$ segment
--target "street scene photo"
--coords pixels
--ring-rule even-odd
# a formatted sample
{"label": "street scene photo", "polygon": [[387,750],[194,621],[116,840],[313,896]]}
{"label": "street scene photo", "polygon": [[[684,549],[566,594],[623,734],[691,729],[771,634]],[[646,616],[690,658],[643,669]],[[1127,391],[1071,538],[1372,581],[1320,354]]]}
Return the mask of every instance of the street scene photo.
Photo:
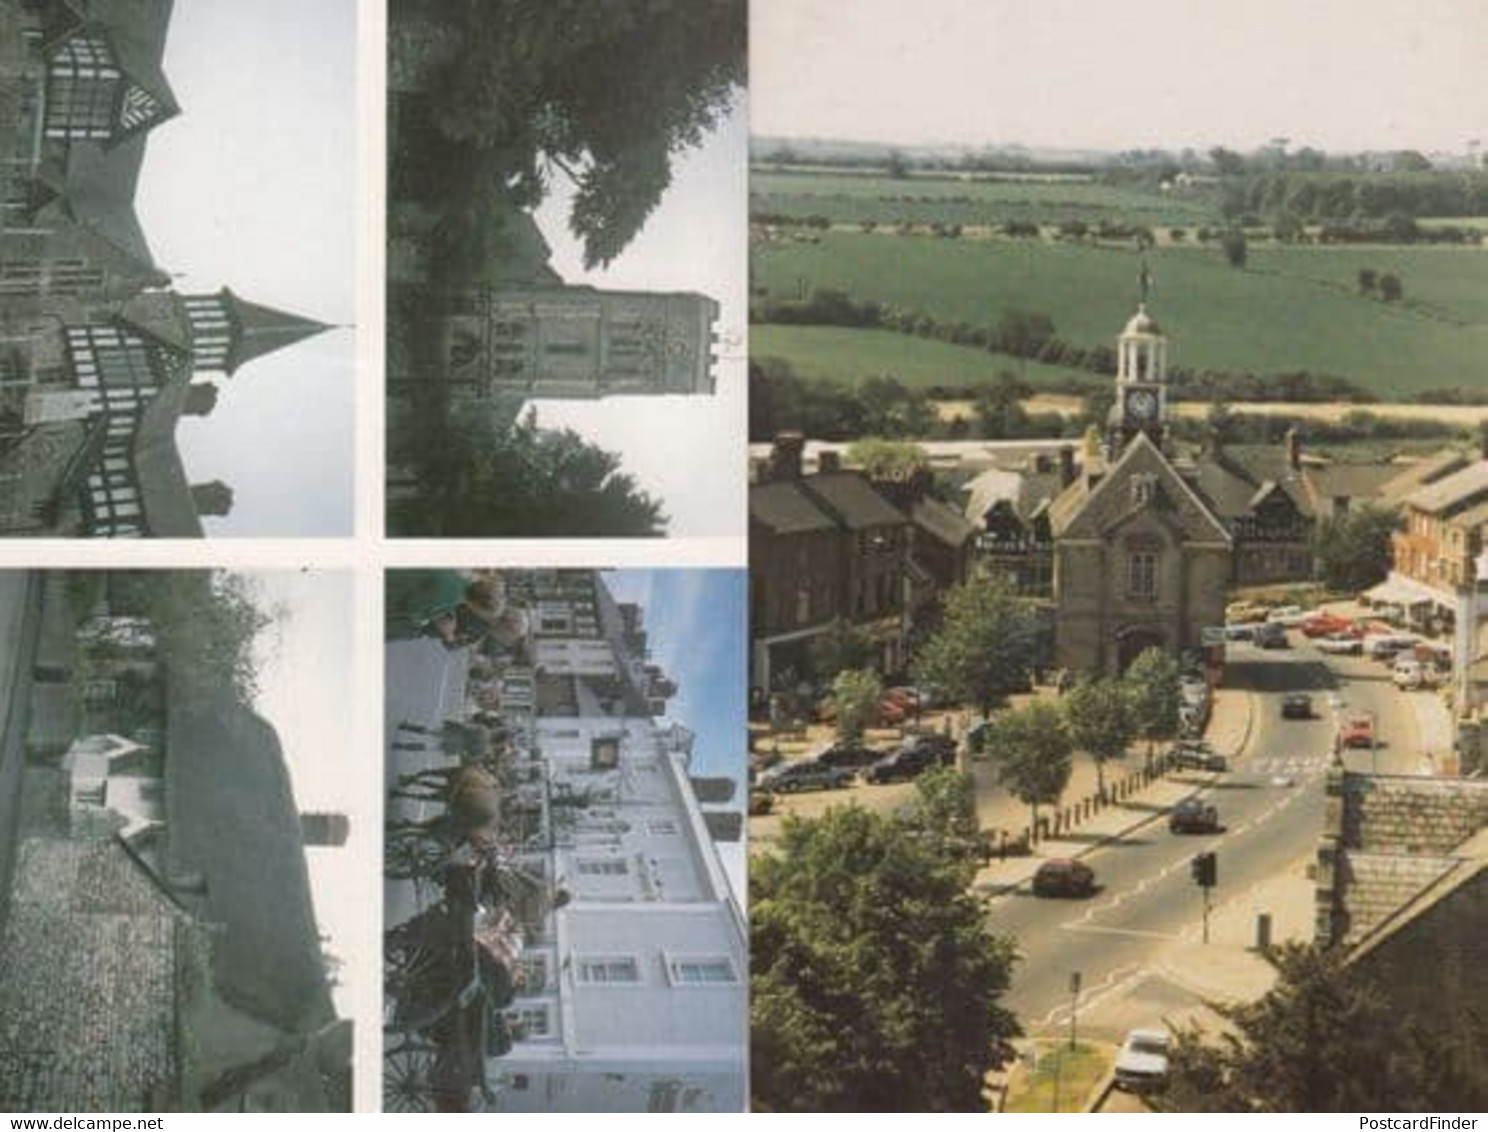
{"label": "street scene photo", "polygon": [[344,913],[351,820],[345,807],[351,756],[333,713],[351,647],[350,576],[300,573],[9,571],[0,573],[0,693],[4,698],[4,731],[0,738],[0,1108],[12,1112],[281,1112],[350,1111],[353,1027],[340,1000],[358,967],[347,950],[356,931]]}
{"label": "street scene photo", "polygon": [[388,6],[387,413],[387,531],[393,537],[592,537],[737,536],[744,519],[743,443],[746,393],[743,350],[746,277],[745,0],[542,2],[531,0],[391,0]]}
{"label": "street scene photo", "polygon": [[1488,983],[1480,955],[1488,918],[1488,306],[1488,91],[1479,77],[1488,23],[1475,4],[1446,0],[1428,21],[1386,6],[1300,14],[1275,0],[1237,7],[1143,0],[1109,9],[1069,0],[866,0],[848,20],[827,0],[759,0],[751,6],[749,642],[750,1107],[759,1112],[1474,1112],[1488,1107]]}
{"label": "street scene photo", "polygon": [[387,575],[383,1108],[393,1112],[735,1112],[744,1109],[748,985],[742,884],[745,577],[741,570],[394,570]]}
{"label": "street scene photo", "polygon": [[[351,534],[354,403],[352,113],[355,89],[355,3],[347,0],[308,7],[284,0],[251,5],[199,0],[175,10],[170,0],[79,5],[61,0],[0,2],[0,445],[0,537],[198,538],[204,536],[326,536]],[[304,54],[279,50],[285,40],[311,45]]]}

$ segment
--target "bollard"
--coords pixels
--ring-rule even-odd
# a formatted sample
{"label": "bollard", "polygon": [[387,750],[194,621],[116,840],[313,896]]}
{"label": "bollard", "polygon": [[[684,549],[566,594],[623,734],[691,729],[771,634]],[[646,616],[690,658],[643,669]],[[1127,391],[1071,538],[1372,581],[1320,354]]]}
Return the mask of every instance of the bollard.
{"label": "bollard", "polygon": [[1262,953],[1268,953],[1271,947],[1272,929],[1272,916],[1268,913],[1258,913],[1256,923],[1256,949]]}

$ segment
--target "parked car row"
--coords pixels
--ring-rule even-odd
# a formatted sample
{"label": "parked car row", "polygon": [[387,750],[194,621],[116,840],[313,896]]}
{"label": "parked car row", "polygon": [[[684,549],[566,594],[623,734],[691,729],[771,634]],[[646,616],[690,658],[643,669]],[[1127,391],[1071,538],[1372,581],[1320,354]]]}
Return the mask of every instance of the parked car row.
{"label": "parked car row", "polygon": [[907,737],[892,751],[885,752],[855,740],[840,740],[803,759],[778,764],[761,773],[754,782],[755,791],[774,794],[847,788],[855,780],[855,771],[861,771],[863,780],[875,784],[910,780],[933,766],[953,764],[957,750],[956,740],[944,735],[927,733]]}

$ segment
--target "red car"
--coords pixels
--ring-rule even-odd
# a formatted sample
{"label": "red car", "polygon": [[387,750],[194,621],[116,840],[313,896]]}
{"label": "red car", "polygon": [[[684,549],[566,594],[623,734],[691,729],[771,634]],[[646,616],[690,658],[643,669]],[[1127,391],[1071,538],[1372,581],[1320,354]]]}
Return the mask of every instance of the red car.
{"label": "red car", "polygon": [[1341,725],[1338,734],[1337,741],[1339,748],[1372,748],[1374,744],[1374,722],[1372,717],[1367,715],[1360,715],[1347,718]]}
{"label": "red car", "polygon": [[1352,620],[1336,614],[1320,613],[1307,618],[1301,622],[1300,629],[1307,638],[1319,638],[1354,630],[1355,626]]}

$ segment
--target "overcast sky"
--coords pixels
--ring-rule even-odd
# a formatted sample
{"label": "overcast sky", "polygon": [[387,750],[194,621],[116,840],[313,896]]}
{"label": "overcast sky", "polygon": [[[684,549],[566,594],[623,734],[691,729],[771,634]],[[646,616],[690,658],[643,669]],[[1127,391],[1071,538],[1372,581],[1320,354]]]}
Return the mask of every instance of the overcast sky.
{"label": "overcast sky", "polygon": [[[277,730],[291,778],[296,805],[300,812],[340,812],[352,816],[350,839],[344,848],[313,848],[306,850],[317,920],[321,933],[330,936],[330,951],[352,964],[358,960],[359,941],[367,934],[366,909],[375,907],[376,893],[358,888],[371,874],[366,858],[377,853],[377,839],[364,815],[357,813],[359,775],[370,772],[376,756],[354,750],[354,732],[347,719],[347,706],[355,703],[353,669],[353,589],[351,573],[336,571],[259,571],[246,574],[257,606],[276,619],[255,641],[259,691],[255,707]],[[344,986],[336,992],[338,1009],[349,1008]],[[349,981],[357,972],[350,966],[341,973]]]}
{"label": "overcast sky", "polygon": [[567,282],[620,290],[697,291],[721,302],[716,395],[615,397],[594,401],[536,401],[539,424],[550,427],[571,427],[591,441],[622,455],[624,469],[634,475],[644,489],[663,500],[671,536],[739,536],[745,529],[746,432],[747,212],[747,143],[749,128],[745,97],[740,93],[731,114],[700,147],[674,160],[672,185],[638,237],[605,271],[584,271],[581,246],[566,227],[572,187],[560,180],[535,217],[554,250],[553,266]]}
{"label": "overcast sky", "polygon": [[[213,292],[226,285],[244,299],[343,327],[354,322],[356,6],[353,0],[185,0],[174,6],[163,67],[183,113],[150,133],[136,203],[156,263],[178,276],[174,287],[180,293]],[[354,332],[344,327],[243,366],[232,379],[219,379],[219,402],[209,418],[183,420],[176,436],[189,477],[194,484],[220,478],[236,492],[231,516],[203,521],[209,535],[344,535],[352,532]]]}
{"label": "overcast sky", "polygon": [[752,133],[913,143],[943,142],[1117,149],[1224,145],[1248,150],[1281,135],[1300,145],[1344,151],[1407,148],[1463,152],[1469,139],[1488,139],[1488,5],[1481,0],[1242,0],[1122,0],[855,0],[848,19],[839,0],[756,0],[750,5]]}

